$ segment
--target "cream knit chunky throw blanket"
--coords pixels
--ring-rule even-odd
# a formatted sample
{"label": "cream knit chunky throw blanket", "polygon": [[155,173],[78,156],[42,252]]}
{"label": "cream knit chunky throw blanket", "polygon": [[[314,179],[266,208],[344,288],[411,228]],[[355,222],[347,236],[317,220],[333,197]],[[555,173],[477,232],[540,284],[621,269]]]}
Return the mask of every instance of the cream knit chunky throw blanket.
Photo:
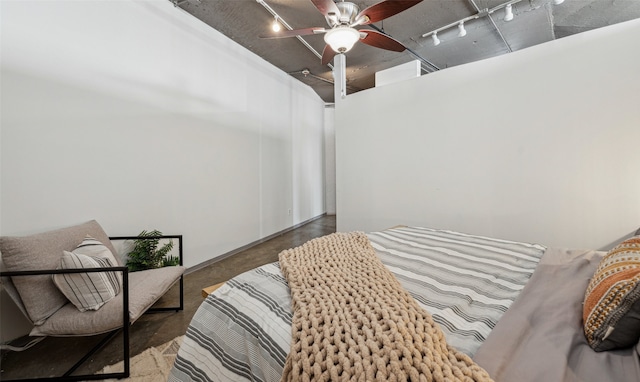
{"label": "cream knit chunky throw blanket", "polygon": [[366,235],[359,232],[333,234],[312,240],[299,247],[284,251],[279,254],[280,265],[291,290],[293,308],[292,345],[284,367],[282,381],[491,381],[489,374],[466,355],[447,345],[443,334],[428,312],[421,308],[378,258]]}

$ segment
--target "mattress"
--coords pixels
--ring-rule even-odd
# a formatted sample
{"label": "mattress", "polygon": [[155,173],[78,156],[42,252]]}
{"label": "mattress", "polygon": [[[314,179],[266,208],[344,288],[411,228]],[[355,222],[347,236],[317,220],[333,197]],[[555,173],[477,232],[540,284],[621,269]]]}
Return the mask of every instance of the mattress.
{"label": "mattress", "polygon": [[[400,227],[367,234],[382,263],[394,274],[401,284],[421,306],[429,312],[444,332],[448,343],[470,356],[474,355],[521,292],[536,268],[546,249],[541,245],[502,240],[450,231],[416,227]],[[289,289],[277,262],[244,273],[232,279],[206,298],[192,319],[168,381],[279,381],[291,343],[291,301]]]}

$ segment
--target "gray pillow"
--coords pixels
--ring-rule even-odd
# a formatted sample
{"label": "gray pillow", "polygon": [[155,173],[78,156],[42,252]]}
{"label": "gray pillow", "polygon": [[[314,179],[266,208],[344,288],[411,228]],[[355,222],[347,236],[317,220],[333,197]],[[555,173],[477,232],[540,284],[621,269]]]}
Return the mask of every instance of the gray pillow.
{"label": "gray pillow", "polygon": [[[98,240],[88,235],[84,239],[73,252],[75,254],[79,254],[92,257],[98,257],[105,258],[109,259],[112,267],[122,264],[118,260],[118,256],[113,252],[108,247]],[[113,272],[116,276],[119,287],[122,283],[122,276],[121,272]]]}
{"label": "gray pillow", "polygon": [[[118,272],[94,272],[90,273],[80,273],[58,274],[53,275],[53,281],[61,292],[82,312],[89,310],[97,310],[113,298],[120,292],[121,284],[118,277]],[[89,256],[65,251],[61,261],[59,269],[94,268],[104,268],[113,267],[114,265],[110,259],[106,257]]]}
{"label": "gray pillow", "polygon": [[[8,236],[0,237],[0,250],[7,271],[44,270],[52,270],[58,267],[64,251],[73,251],[84,238],[88,235],[105,244],[112,253],[116,253],[107,235],[97,221],[93,220],[88,222],[74,226],[23,237]],[[12,281],[18,292],[31,321],[35,325],[39,325],[68,302],[67,298],[60,292],[53,282],[50,274],[40,276],[24,276],[12,277]]]}

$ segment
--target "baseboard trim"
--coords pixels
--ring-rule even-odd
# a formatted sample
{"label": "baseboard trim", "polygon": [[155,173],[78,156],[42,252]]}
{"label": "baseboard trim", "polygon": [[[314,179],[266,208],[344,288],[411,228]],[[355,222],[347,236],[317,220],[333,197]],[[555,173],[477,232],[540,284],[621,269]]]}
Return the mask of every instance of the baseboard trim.
{"label": "baseboard trim", "polygon": [[327,213],[322,214],[275,233],[268,236],[245,245],[223,254],[214,258],[193,266],[186,269],[185,274],[188,274],[209,266],[225,259],[238,253],[248,249],[265,242],[271,239],[291,231],[312,222],[321,218],[327,215]]}

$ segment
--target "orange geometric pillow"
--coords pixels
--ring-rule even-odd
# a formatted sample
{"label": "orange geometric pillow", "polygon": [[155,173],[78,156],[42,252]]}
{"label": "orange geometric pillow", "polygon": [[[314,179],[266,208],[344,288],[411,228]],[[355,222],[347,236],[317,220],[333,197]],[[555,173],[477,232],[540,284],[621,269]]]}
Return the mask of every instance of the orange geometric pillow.
{"label": "orange geometric pillow", "polygon": [[590,346],[596,351],[601,351],[629,347],[638,343],[640,336],[640,236],[635,236],[621,243],[607,253],[600,263],[586,290],[583,309],[583,320],[585,336]]}

